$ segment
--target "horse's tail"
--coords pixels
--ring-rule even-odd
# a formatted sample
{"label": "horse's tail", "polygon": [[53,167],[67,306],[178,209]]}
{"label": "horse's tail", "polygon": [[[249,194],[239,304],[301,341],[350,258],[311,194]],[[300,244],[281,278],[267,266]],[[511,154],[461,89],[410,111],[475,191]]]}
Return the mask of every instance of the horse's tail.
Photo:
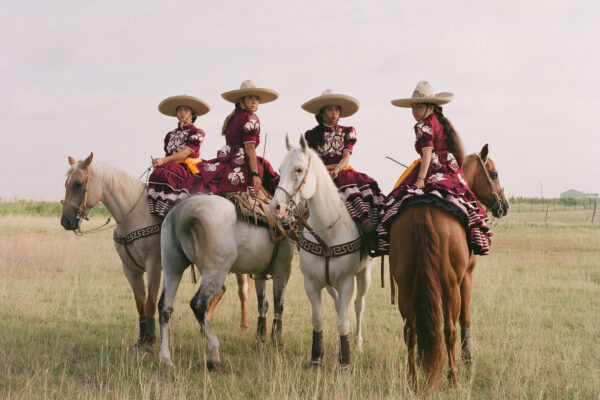
{"label": "horse's tail", "polygon": [[425,208],[417,207],[415,211],[413,238],[416,254],[416,266],[413,296],[413,301],[416,318],[416,326],[418,353],[421,360],[424,373],[428,382],[433,383],[438,380],[443,356],[440,308],[441,296],[441,290],[438,261],[439,245],[440,240],[434,228],[431,212]]}
{"label": "horse's tail", "polygon": [[204,199],[209,199],[209,197],[197,196],[182,203],[177,211],[176,234],[182,249],[185,255],[191,263],[195,264],[201,271],[205,262],[213,257],[212,253],[215,247],[213,237],[210,233],[213,222],[212,215],[214,208]]}

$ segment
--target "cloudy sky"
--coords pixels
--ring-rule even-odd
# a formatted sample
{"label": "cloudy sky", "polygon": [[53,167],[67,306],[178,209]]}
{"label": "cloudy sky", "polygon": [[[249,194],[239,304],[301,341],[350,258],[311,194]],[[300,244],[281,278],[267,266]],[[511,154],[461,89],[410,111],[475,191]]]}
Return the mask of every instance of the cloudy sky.
{"label": "cloudy sky", "polygon": [[207,133],[200,156],[212,159],[224,142],[219,129],[232,107],[219,94],[237,88],[245,78],[280,92],[280,100],[259,107],[263,140],[266,135],[266,157],[277,167],[283,158],[285,132],[295,140],[316,122],[299,106],[328,88],[360,99],[361,110],[341,123],[357,127],[358,142],[350,164],[377,179],[386,194],[403,169],[385,158],[386,154],[406,164],[415,160],[413,121],[409,110],[393,107],[389,100],[410,96],[418,80],[429,80],[436,91],[452,91],[456,98],[443,109],[462,137],[467,153],[477,152],[487,142],[507,195],[556,197],[568,189],[600,193],[600,135],[595,123],[600,88],[599,1],[399,1],[209,1],[102,0],[92,1],[23,1],[3,3],[0,19],[0,134],[2,138],[4,168],[0,169],[0,199],[58,200],[63,196],[68,154],[80,160],[93,151],[95,159],[111,163],[136,176],[150,166],[150,156],[161,156],[164,135],[177,124],[175,119],[158,113],[157,104],[166,97],[185,93],[200,97],[210,104],[213,110],[195,123]]}

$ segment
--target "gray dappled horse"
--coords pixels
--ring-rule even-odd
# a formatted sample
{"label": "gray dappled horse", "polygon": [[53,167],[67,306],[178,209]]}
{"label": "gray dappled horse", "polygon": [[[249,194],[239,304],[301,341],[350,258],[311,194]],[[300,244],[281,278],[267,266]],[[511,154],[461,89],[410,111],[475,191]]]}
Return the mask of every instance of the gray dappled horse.
{"label": "gray dappled horse", "polygon": [[[274,318],[271,337],[274,342],[281,344],[283,301],[284,291],[291,273],[291,265],[294,249],[293,243],[287,238],[276,244],[271,242],[269,230],[238,219],[236,209],[232,202],[222,197],[213,195],[191,196],[178,204],[165,216],[161,238],[162,263],[163,267],[163,290],[159,303],[160,341],[160,355],[161,361],[172,364],[169,347],[168,324],[172,313],[176,292],[183,273],[191,262],[201,271],[202,279],[200,286],[190,303],[192,309],[200,325],[201,331],[207,340],[208,350],[206,361],[208,369],[213,369],[220,364],[219,342],[206,314],[211,302],[219,292],[229,273],[268,273],[273,277]],[[266,335],[265,321],[268,304],[264,295],[266,282],[263,278],[255,281],[258,300],[259,323],[258,330],[259,337],[264,340]]]}

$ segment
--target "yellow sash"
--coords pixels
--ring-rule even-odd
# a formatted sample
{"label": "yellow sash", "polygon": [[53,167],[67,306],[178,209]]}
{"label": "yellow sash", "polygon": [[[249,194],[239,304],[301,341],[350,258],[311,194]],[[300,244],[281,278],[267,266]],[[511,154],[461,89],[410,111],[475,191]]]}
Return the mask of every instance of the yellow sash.
{"label": "yellow sash", "polygon": [[202,158],[197,158],[193,159],[188,157],[183,161],[178,161],[177,163],[181,164],[185,164],[191,172],[195,175],[199,173],[199,170],[196,164],[202,162]]}
{"label": "yellow sash", "polygon": [[[356,170],[352,167],[350,165],[346,165],[342,170],[350,170],[356,172]],[[329,165],[331,166],[326,166],[326,168],[329,172],[330,171],[336,168],[336,165]]]}
{"label": "yellow sash", "polygon": [[404,172],[398,179],[395,184],[393,190],[395,190],[406,178],[420,163],[422,159],[418,158],[420,159],[415,160]]}

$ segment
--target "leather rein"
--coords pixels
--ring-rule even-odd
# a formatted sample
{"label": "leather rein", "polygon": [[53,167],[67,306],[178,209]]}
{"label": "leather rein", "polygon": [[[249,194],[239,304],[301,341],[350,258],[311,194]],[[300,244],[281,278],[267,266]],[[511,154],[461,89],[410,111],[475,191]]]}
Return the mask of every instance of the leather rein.
{"label": "leather rein", "polygon": [[[280,190],[284,192],[288,198],[288,209],[292,211],[294,217],[302,226],[308,230],[318,243],[315,243],[309,240],[300,232],[298,242],[298,246],[309,253],[325,258],[325,276],[327,285],[332,286],[329,275],[330,258],[346,255],[360,250],[363,244],[362,237],[359,235],[357,239],[349,242],[329,247],[325,242],[300,214],[294,198],[300,191],[306,182],[310,168],[311,160],[310,154],[305,173],[301,182],[294,192],[291,195],[286,189],[281,186],[277,186],[275,191]],[[327,230],[331,228],[340,220],[339,216],[334,222],[323,230]]]}

